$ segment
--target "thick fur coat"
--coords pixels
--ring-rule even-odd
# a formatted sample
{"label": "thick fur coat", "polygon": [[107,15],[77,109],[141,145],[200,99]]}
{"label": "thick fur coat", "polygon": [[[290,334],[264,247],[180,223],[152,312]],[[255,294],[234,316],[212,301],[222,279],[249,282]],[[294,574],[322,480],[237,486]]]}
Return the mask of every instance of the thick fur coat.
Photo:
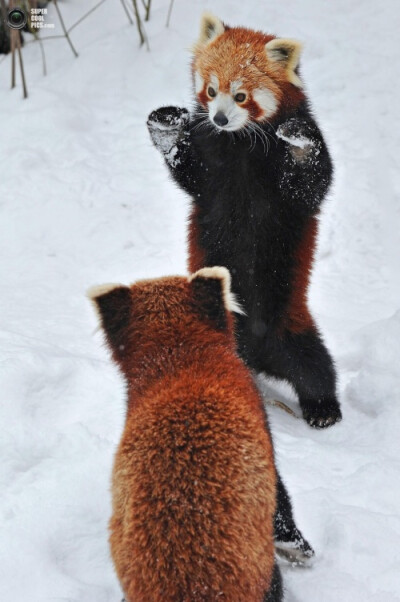
{"label": "thick fur coat", "polygon": [[341,419],[341,410],[337,399],[335,368],[308,307],[307,296],[317,237],[320,206],[328,192],[332,177],[332,165],[327,146],[311,112],[298,70],[300,45],[292,40],[284,40],[242,28],[229,28],[216,18],[209,15],[203,19],[200,38],[195,47],[192,67],[196,99],[194,113],[174,107],[161,108],[150,115],[148,125],[154,144],[162,152],[173,178],[192,198],[192,207],[189,229],[189,270],[194,271],[206,266],[223,265],[231,271],[233,290],[246,311],[237,321],[237,338],[240,355],[253,370],[290,381],[297,393],[304,417],[312,427],[326,427]]}
{"label": "thick fur coat", "polygon": [[91,295],[99,314],[112,355],[125,376],[128,387],[128,403],[125,427],[115,460],[112,485],[113,505],[110,540],[112,556],[127,602],[277,602],[282,600],[281,578],[274,557],[274,521],[277,487],[274,457],[265,411],[249,371],[236,354],[231,310],[235,305],[230,293],[229,274],[225,268],[203,269],[190,278],[176,277],[140,282],[130,287],[112,285],[92,290]]}

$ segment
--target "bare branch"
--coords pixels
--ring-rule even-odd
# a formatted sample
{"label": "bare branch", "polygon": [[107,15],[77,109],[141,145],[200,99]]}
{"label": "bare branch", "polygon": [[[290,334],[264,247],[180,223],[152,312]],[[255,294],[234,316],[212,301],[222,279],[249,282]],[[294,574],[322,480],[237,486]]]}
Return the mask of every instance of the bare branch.
{"label": "bare branch", "polygon": [[11,63],[11,89],[15,88],[16,84],[16,71],[15,50],[16,46],[15,37],[15,30],[13,30],[10,35],[11,51],[12,60]]}
{"label": "bare branch", "polygon": [[[47,36],[41,38],[42,41],[45,41],[55,39],[63,39],[66,37],[62,34],[59,35]],[[39,41],[39,40],[36,36],[35,38],[26,42],[25,41],[25,45],[31,44]]]}
{"label": "bare branch", "polygon": [[64,32],[64,36],[65,36],[68,42],[75,57],[78,57],[78,54],[72,43],[72,42],[69,36],[62,17],[58,4],[58,0],[53,0],[54,5],[56,9],[61,25]]}
{"label": "bare branch", "polygon": [[151,4],[151,0],[147,0],[147,5],[145,5],[146,12],[145,13],[145,20],[146,22],[149,21],[150,16]]}
{"label": "bare branch", "polygon": [[[15,35],[20,33],[13,29],[10,32],[10,39],[11,63],[11,89],[15,88],[16,84],[16,67],[15,54],[16,44]],[[13,0],[9,0],[9,8],[12,9],[13,7]]]}
{"label": "bare branch", "polygon": [[21,39],[18,30],[18,35],[16,41],[17,51],[18,53],[20,69],[23,88],[23,92],[24,98],[25,100],[28,96],[23,63],[21,47]]}
{"label": "bare branch", "polygon": [[170,21],[171,16],[174,2],[174,0],[170,0],[170,1],[167,18],[166,25],[166,27],[169,27]]}
{"label": "bare branch", "polygon": [[75,23],[68,29],[68,34],[84,20],[88,16],[92,13],[105,2],[107,1],[105,0],[100,0],[100,2],[91,9]]}
{"label": "bare branch", "polygon": [[46,76],[47,75],[47,71],[46,60],[43,42],[39,35],[37,35],[37,41],[39,42],[40,46],[41,53],[42,59],[43,71],[43,75]]}
{"label": "bare branch", "polygon": [[133,4],[133,7],[136,20],[137,27],[140,39],[140,45],[143,45],[146,41],[144,33],[141,19],[137,4],[137,0],[132,0]]}
{"label": "bare branch", "polygon": [[121,3],[127,16],[129,21],[131,25],[133,25],[133,21],[132,20],[129,12],[125,3],[125,0],[121,0]]}
{"label": "bare branch", "polygon": [[[35,38],[26,42],[28,44],[35,42],[39,42],[41,52],[43,68],[43,74],[47,76],[47,69],[45,51],[43,42],[47,40],[66,38],[71,49],[75,57],[79,56],[71,40],[69,34],[74,29],[107,0],[101,0],[68,29],[66,27],[58,4],[58,0],[53,0],[54,5],[64,34],[56,35],[42,36],[37,32],[32,32]],[[11,63],[11,88],[15,87],[16,83],[16,55],[18,55],[24,93],[24,99],[28,96],[26,81],[25,77],[21,44],[20,32],[16,30],[10,30],[10,37]],[[140,45],[146,44],[148,50],[149,48],[148,39],[144,28],[141,15],[138,6],[137,0],[132,0],[133,11],[140,39]],[[142,0],[145,13],[145,20],[149,21],[152,1],[153,0]],[[121,0],[122,5],[130,23],[134,24],[131,15],[125,0]],[[0,0],[0,14],[7,15],[6,0]],[[37,5],[36,0],[28,0],[31,7]],[[15,0],[9,0],[9,8],[13,8]],[[169,12],[168,21],[172,10],[173,0],[171,0]],[[4,61],[6,57],[3,57],[0,62]]]}

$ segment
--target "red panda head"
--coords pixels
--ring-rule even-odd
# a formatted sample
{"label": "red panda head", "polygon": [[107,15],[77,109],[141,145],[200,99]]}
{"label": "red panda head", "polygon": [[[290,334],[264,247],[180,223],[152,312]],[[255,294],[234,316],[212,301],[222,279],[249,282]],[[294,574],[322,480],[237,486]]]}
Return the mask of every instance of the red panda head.
{"label": "red panda head", "polygon": [[158,373],[161,365],[167,367],[173,361],[175,348],[186,349],[189,357],[192,350],[214,340],[225,340],[229,345],[234,347],[233,323],[231,312],[243,313],[231,293],[229,272],[225,267],[202,268],[189,278],[181,277],[167,277],[154,280],[143,280],[129,286],[113,284],[92,288],[88,294],[99,314],[101,323],[114,359],[131,382],[138,380],[144,381],[152,376],[152,370]]}
{"label": "red panda head", "polygon": [[205,14],[201,22],[200,36],[194,48],[193,71],[195,90],[199,103],[208,111],[209,119],[219,130],[238,131],[253,122],[271,121],[283,111],[294,109],[304,98],[301,81],[297,73],[301,49],[300,43],[290,39],[281,39],[259,32],[243,28],[229,28],[213,15]]}

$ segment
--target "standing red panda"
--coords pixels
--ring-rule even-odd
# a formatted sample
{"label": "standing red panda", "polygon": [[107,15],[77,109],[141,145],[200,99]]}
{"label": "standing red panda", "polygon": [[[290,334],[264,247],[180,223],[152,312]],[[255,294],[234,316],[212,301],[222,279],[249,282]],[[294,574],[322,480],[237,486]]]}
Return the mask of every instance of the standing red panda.
{"label": "standing red panda", "polygon": [[273,524],[276,504],[276,475],[272,445],[263,404],[250,373],[236,354],[231,310],[237,309],[230,291],[230,273],[224,268],[206,268],[189,278],[173,277],[138,282],[130,287],[113,285],[92,289],[90,295],[96,306],[113,356],[126,378],[128,387],[128,403],[125,427],[115,460],[112,485],[113,513],[110,523],[110,541],[113,560],[127,602],[277,602],[282,600],[281,576],[274,558]]}
{"label": "standing red panda", "polygon": [[193,199],[189,231],[189,268],[191,272],[205,266],[224,265],[231,271],[233,290],[247,313],[238,319],[237,334],[240,355],[253,370],[290,381],[297,394],[304,418],[311,426],[319,428],[330,426],[342,418],[336,391],[336,376],[333,363],[307,305],[307,295],[318,229],[318,212],[331,183],[332,167],[328,150],[321,133],[311,113],[298,68],[301,47],[298,42],[239,27],[231,28],[212,15],[205,15],[201,24],[200,37],[194,48],[192,68],[197,107],[191,116],[186,109],[165,106],[149,115],[148,126],[153,142],[163,155],[174,179]]}

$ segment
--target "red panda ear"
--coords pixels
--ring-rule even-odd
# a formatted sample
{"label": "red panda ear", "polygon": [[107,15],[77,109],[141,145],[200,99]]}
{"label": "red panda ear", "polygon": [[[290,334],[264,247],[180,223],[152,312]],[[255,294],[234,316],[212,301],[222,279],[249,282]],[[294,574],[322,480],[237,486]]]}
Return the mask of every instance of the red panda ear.
{"label": "red panda ear", "polygon": [[201,20],[200,31],[199,39],[196,44],[196,47],[202,47],[206,45],[215,39],[220,35],[224,33],[225,27],[221,20],[216,17],[210,13],[204,13]]}
{"label": "red panda ear", "polygon": [[192,275],[189,279],[192,288],[195,301],[202,313],[210,319],[218,329],[225,330],[227,326],[227,312],[234,312],[243,314],[244,312],[236,300],[234,295],[231,290],[231,279],[229,271],[224,267],[219,267],[205,268],[201,269]]}
{"label": "red panda ear", "polygon": [[102,327],[106,335],[107,341],[116,360],[120,359],[122,350],[124,349],[127,341],[127,334],[130,323],[131,315],[132,301],[130,288],[119,284],[108,284],[92,287],[87,294],[93,303],[99,315]]}
{"label": "red panda ear", "polygon": [[269,60],[280,63],[285,66],[289,81],[297,87],[302,88],[303,86],[299,77],[295,71],[299,63],[302,46],[300,42],[290,39],[283,39],[277,38],[270,41],[264,46]]}

